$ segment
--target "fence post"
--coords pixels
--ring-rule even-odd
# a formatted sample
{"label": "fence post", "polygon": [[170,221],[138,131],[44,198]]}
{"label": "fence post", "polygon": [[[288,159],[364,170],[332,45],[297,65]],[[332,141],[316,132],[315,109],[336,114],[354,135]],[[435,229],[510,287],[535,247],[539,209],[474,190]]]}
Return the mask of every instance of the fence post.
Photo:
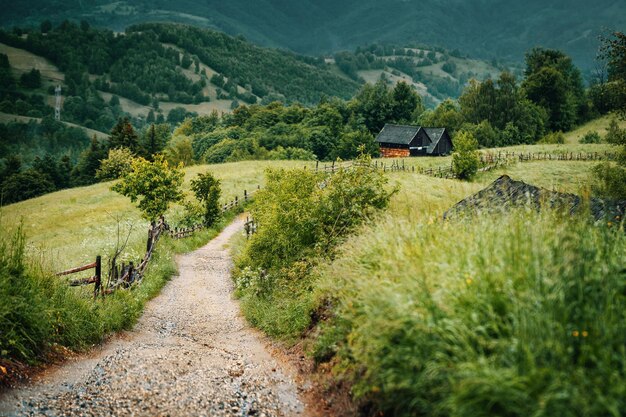
{"label": "fence post", "polygon": [[146,251],[148,252],[151,250],[153,241],[153,233],[155,225],[154,221],[152,221],[150,225],[150,227],[148,231],[148,235],[147,246]]}
{"label": "fence post", "polygon": [[95,276],[96,278],[94,293],[94,300],[100,292],[101,290],[101,257],[99,254],[96,258]]}
{"label": "fence post", "polygon": [[247,190],[244,190],[244,201],[247,202],[248,200]]}

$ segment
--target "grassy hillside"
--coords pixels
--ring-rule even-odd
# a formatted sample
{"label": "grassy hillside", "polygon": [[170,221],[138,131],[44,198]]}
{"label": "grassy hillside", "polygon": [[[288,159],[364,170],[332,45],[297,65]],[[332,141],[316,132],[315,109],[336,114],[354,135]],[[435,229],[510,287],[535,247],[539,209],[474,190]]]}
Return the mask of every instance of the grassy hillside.
{"label": "grassy hillside", "polygon": [[[565,134],[565,138],[566,142],[571,144],[580,143],[580,141],[584,135],[590,132],[597,132],[601,137],[605,136],[608,127],[611,121],[615,116],[608,115],[591,121]],[[626,128],[626,120],[618,119],[616,118],[618,125],[621,129]]]}
{"label": "grassy hillside", "polygon": [[[222,92],[219,96],[253,102],[271,94],[282,95],[286,101],[315,102],[323,95],[348,98],[356,91],[356,83],[327,71],[318,61],[282,51],[257,47],[240,38],[236,38],[217,32],[179,25],[154,24],[133,26],[123,34],[115,35],[109,31],[66,23],[43,33],[38,30],[26,30],[22,37],[10,32],[0,32],[2,43],[45,57],[64,72],[71,68],[75,83],[79,84],[84,81],[73,73],[78,70],[89,75],[96,88],[121,95],[145,105],[157,100],[195,104],[211,100],[206,87],[211,82],[216,86],[212,75],[218,72],[223,77],[217,86]],[[17,65],[23,66],[25,57],[18,57],[14,55]],[[37,65],[37,59],[33,59],[33,67]]]}
{"label": "grassy hillside", "polygon": [[420,94],[429,107],[433,107],[446,98],[456,98],[460,96],[469,79],[476,79],[480,81],[490,78],[496,79],[502,71],[506,70],[521,78],[521,67],[510,64],[504,65],[495,60],[491,62],[470,58],[461,54],[458,50],[449,51],[442,48],[422,46],[415,43],[387,44],[374,44],[364,47],[359,47],[353,52],[342,52],[336,53],[331,61],[349,76],[355,79],[361,79],[373,84],[381,78],[386,80],[391,84],[395,84],[401,81],[411,84]]}
{"label": "grassy hillside", "polygon": [[476,56],[504,58],[519,60],[526,50],[537,45],[563,49],[574,56],[578,64],[588,68],[592,68],[597,46],[596,34],[605,29],[624,29],[626,10],[623,2],[616,0],[604,0],[592,3],[580,0],[547,2],[536,0],[521,3],[510,0],[503,0],[495,3],[478,0],[463,2],[452,0],[439,1],[403,2],[370,0],[366,1],[307,1],[292,3],[275,0],[266,0],[260,3],[248,0],[199,2],[187,0],[177,2],[134,0],[115,2],[109,0],[61,1],[29,0],[9,5],[0,20],[4,26],[27,24],[38,25],[41,20],[50,19],[57,22],[67,18],[82,19],[120,31],[130,24],[148,21],[180,22],[218,29],[234,35],[242,34],[255,42],[271,46],[279,46],[306,53],[330,52],[378,41],[404,42],[414,41],[464,50]]}
{"label": "grassy hillside", "polygon": [[[592,178],[593,162],[542,161],[515,165],[480,175],[470,183],[399,172],[388,174],[389,187],[400,186],[387,211],[347,240],[330,259],[306,258],[256,279],[254,270],[244,269],[237,278],[238,293],[242,298],[244,312],[251,322],[273,336],[295,344],[303,335],[322,375],[332,375],[337,385],[327,379],[329,397],[347,384],[365,414],[376,411],[389,415],[455,416],[460,415],[546,415],[601,416],[625,410],[621,334],[624,330],[623,272],[626,247],[620,218],[593,224],[585,217],[565,217],[553,212],[520,211],[501,216],[482,216],[464,221],[441,221],[444,211],[505,173],[519,180],[561,191],[587,194]],[[576,412],[560,395],[572,395]]]}
{"label": "grassy hillside", "polygon": [[[115,243],[112,237],[115,233],[117,226],[117,217],[121,219],[124,230],[128,230],[128,225],[133,224],[129,247],[134,251],[128,254],[128,258],[139,258],[143,248],[147,224],[127,198],[108,190],[112,183],[101,183],[91,186],[68,189],[0,208],[1,222],[6,225],[15,225],[24,220],[24,231],[27,237],[30,250],[46,259],[50,263],[53,270],[60,270],[72,265],[90,262],[97,254],[108,255]],[[186,169],[184,189],[189,194],[189,182],[197,173],[209,171],[222,181],[222,197],[225,202],[231,200],[236,196],[242,197],[244,189],[250,191],[263,184],[265,168],[269,166],[300,167],[304,162],[288,161],[251,161],[216,165],[194,166]],[[173,225],[177,224],[181,207],[175,206],[167,217]]]}
{"label": "grassy hillside", "polygon": [[[115,218],[121,216],[124,222],[134,224],[131,241],[139,243],[144,241],[145,221],[141,220],[139,211],[133,207],[128,199],[109,190],[111,183],[100,183],[90,186],[64,190],[4,207],[1,211],[3,224],[17,224],[22,217],[25,221],[24,230],[32,247],[45,252],[57,270],[68,264],[86,262],[98,253],[104,253],[110,250],[110,243],[103,238],[110,235],[117,225]],[[473,183],[435,179],[408,173],[393,174],[392,180],[401,186],[401,190],[394,200],[392,207],[402,200],[408,210],[416,201],[407,198],[429,201],[441,208],[447,207],[489,183],[505,172],[515,178],[526,179],[533,184],[569,192],[577,192],[589,184],[589,173],[594,162],[568,162],[536,162],[515,164],[499,170],[480,174]],[[197,173],[209,171],[222,181],[222,197],[225,202],[242,195],[244,189],[251,190],[264,183],[264,170],[269,167],[297,168],[307,166],[311,168],[315,166],[315,162],[295,161],[245,161],[212,165],[197,165],[186,168],[184,189],[189,194],[189,182]],[[521,147],[501,148],[510,151],[537,152],[565,152],[592,151],[603,152],[610,148],[606,145],[529,145]],[[405,165],[426,168],[450,165],[451,157],[421,157],[404,159]],[[168,217],[176,224],[181,207],[175,206]],[[378,163],[392,164],[393,159],[378,159]],[[424,177],[429,179],[423,184]]]}

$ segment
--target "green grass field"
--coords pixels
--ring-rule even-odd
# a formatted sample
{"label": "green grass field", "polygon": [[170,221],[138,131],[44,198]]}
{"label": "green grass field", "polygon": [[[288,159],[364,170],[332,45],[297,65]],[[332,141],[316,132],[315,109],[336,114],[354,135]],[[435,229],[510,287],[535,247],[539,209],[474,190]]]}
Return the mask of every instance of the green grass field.
{"label": "green grass field", "polygon": [[[109,190],[112,183],[101,183],[90,186],[64,190],[4,207],[0,212],[2,225],[15,226],[23,219],[29,252],[44,259],[52,270],[62,270],[79,264],[92,262],[96,255],[101,254],[106,257],[113,249],[116,242],[117,220],[119,218],[125,232],[132,224],[132,233],[129,246],[128,259],[137,259],[141,257],[144,241],[147,236],[147,222],[141,218],[139,210],[131,204],[129,199]],[[215,165],[193,166],[186,170],[184,189],[189,195],[189,182],[197,173],[209,171],[222,181],[222,199],[225,203],[237,196],[241,199],[244,190],[252,191],[263,183],[263,172],[268,166],[301,167],[304,163],[293,161],[250,161]],[[182,208],[176,205],[170,211],[167,217],[175,226]]]}
{"label": "green grass field", "polygon": [[[587,133],[594,131],[600,134],[601,137],[604,137],[607,129],[612,118],[612,116],[605,116],[600,118],[593,120],[569,132],[565,133],[565,137],[566,143],[571,144],[578,144],[581,138]],[[626,128],[626,120],[617,119],[619,127],[622,129]]]}

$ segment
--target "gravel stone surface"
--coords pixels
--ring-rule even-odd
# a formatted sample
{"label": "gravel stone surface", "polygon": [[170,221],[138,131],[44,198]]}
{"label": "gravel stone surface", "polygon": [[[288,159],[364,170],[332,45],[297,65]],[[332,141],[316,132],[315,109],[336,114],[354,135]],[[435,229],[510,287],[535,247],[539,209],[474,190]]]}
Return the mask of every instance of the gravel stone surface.
{"label": "gravel stone surface", "polygon": [[75,416],[305,416],[305,411],[298,394],[299,390],[286,367],[269,354],[262,335],[249,327],[240,315],[238,304],[232,297],[231,258],[225,245],[233,234],[241,232],[243,221],[239,218],[217,237],[201,249],[178,258],[179,275],[166,285],[160,295],[147,304],[145,312],[132,332],[127,332],[94,351],[51,370],[33,384],[7,392],[0,399],[0,415]]}

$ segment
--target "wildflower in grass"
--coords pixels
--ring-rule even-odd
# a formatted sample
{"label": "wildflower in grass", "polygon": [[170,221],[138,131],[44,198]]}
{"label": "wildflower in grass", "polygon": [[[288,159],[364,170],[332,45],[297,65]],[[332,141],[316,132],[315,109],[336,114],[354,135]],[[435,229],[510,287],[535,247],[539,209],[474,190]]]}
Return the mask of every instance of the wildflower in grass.
{"label": "wildflower in grass", "polygon": [[582,337],[586,337],[588,336],[588,332],[586,331],[582,331]]}
{"label": "wildflower in grass", "polygon": [[575,337],[579,337],[579,332],[578,330],[574,330],[572,333],[573,336]]}
{"label": "wildflower in grass", "polygon": [[609,228],[610,227],[612,226],[612,222],[608,222],[607,224]]}

